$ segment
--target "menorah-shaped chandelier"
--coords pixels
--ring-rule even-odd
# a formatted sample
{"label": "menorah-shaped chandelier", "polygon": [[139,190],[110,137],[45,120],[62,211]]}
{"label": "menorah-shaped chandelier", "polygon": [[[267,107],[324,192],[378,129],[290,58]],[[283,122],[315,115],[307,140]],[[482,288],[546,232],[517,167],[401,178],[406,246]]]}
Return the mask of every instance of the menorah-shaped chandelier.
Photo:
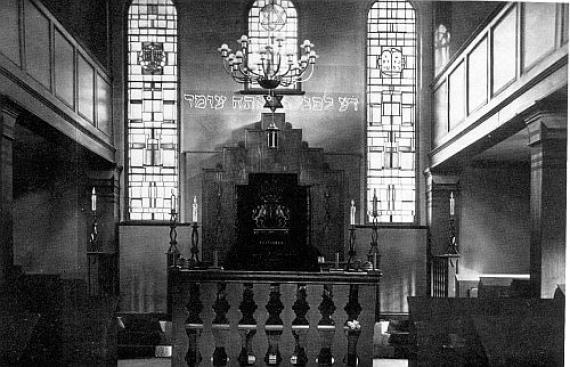
{"label": "menorah-shaped chandelier", "polygon": [[238,40],[239,48],[235,53],[224,42],[218,50],[223,59],[224,67],[235,81],[252,87],[256,84],[263,88],[271,91],[279,87],[286,87],[307,81],[311,76],[318,56],[313,49],[314,45],[309,40],[305,40],[300,47],[303,54],[296,60],[294,53],[285,51],[284,38],[276,35],[285,25],[287,21],[287,15],[285,9],[276,3],[276,0],[272,0],[261,9],[259,18],[261,28],[268,32],[266,43],[261,49],[258,62],[254,63],[250,58],[251,41],[245,34]]}

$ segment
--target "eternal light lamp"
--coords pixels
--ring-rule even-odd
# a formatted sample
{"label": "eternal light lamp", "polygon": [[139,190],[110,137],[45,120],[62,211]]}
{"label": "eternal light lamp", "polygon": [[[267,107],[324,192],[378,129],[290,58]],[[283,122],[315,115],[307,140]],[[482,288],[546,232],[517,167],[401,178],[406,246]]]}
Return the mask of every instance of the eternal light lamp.
{"label": "eternal light lamp", "polygon": [[295,83],[301,83],[307,81],[311,76],[318,56],[313,49],[314,45],[309,40],[305,40],[301,46],[302,54],[297,61],[292,52],[285,52],[284,38],[275,35],[274,31],[279,31],[286,23],[286,11],[272,0],[260,10],[260,26],[267,31],[267,43],[263,46],[258,63],[254,66],[248,60],[251,41],[245,34],[238,40],[239,48],[235,53],[224,42],[218,50],[223,60],[224,68],[236,82],[248,85],[258,84],[262,89],[272,90],[280,86],[287,87]]}

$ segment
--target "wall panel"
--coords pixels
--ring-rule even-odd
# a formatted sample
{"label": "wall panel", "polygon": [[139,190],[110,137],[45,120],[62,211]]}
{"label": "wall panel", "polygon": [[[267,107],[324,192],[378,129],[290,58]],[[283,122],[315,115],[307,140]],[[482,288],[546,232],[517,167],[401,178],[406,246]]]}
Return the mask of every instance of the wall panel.
{"label": "wall panel", "polygon": [[25,25],[26,61],[26,70],[32,77],[41,83],[47,88],[50,88],[50,24],[48,19],[32,2],[26,1],[25,6],[24,21]]}
{"label": "wall panel", "polygon": [[493,74],[492,82],[494,94],[504,87],[510,82],[514,80],[516,76],[516,49],[517,45],[516,38],[516,26],[517,22],[516,15],[516,7],[513,7],[505,17],[493,28],[492,32]]}
{"label": "wall panel", "polygon": [[110,84],[105,81],[101,76],[102,75],[97,74],[97,127],[108,136],[112,136],[112,124],[111,117],[112,119],[111,104],[111,88]]}
{"label": "wall panel", "polygon": [[74,104],[74,72],[75,68],[74,57],[74,52],[72,44],[56,29],[54,37],[54,43],[55,71],[55,95],[72,108]]}
{"label": "wall panel", "polygon": [[462,121],[465,119],[465,109],[466,105],[465,103],[466,97],[465,74],[465,63],[461,62],[454,71],[450,74],[449,81],[449,127],[450,131]]}
{"label": "wall panel", "polygon": [[439,142],[441,138],[447,134],[449,130],[448,121],[448,101],[447,84],[448,83],[444,82],[435,90],[434,95],[434,122],[433,137],[434,143]]}
{"label": "wall panel", "polygon": [[569,8],[568,4],[563,4],[560,6],[561,18],[561,38],[562,44],[564,44],[568,42],[569,36],[569,26],[568,28],[569,20]]}
{"label": "wall panel", "polygon": [[550,52],[554,49],[555,45],[556,11],[556,4],[552,3],[526,3],[522,5],[522,52],[523,68],[525,70],[531,66],[543,56]]}
{"label": "wall panel", "polygon": [[78,109],[79,113],[92,122],[94,121],[94,72],[93,68],[85,59],[82,55],[78,55],[77,65],[78,71]]}
{"label": "wall panel", "polygon": [[487,38],[484,38],[474,49],[468,57],[468,113],[472,112],[482,105],[487,101],[488,70],[487,55]]}
{"label": "wall panel", "polygon": [[19,20],[18,11],[18,0],[3,0],[0,9],[0,51],[12,61],[18,65],[21,64],[20,56],[19,35],[18,18]]}

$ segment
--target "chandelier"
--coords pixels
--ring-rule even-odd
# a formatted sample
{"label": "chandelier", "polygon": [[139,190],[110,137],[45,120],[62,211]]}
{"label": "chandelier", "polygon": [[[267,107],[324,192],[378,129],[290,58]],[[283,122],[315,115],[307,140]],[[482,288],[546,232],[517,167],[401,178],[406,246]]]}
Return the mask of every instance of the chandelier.
{"label": "chandelier", "polygon": [[309,80],[313,72],[315,63],[318,56],[313,49],[314,45],[309,40],[305,40],[300,47],[303,54],[296,60],[294,53],[285,51],[284,38],[275,34],[286,25],[287,16],[285,9],[279,5],[274,0],[270,0],[260,11],[260,26],[267,31],[267,41],[261,48],[259,60],[255,65],[249,60],[252,42],[246,35],[242,35],[238,41],[239,49],[234,53],[224,42],[218,50],[223,60],[224,68],[236,82],[250,86],[256,84],[263,88],[271,91],[278,87],[286,87]]}

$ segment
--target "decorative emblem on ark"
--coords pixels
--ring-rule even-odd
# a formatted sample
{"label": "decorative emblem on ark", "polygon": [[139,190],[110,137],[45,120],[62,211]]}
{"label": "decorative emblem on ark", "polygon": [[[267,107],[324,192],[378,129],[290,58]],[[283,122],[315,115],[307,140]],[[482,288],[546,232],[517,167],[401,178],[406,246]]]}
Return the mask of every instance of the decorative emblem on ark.
{"label": "decorative emblem on ark", "polygon": [[274,180],[269,180],[262,183],[257,202],[258,203],[252,211],[252,219],[254,222],[256,228],[287,228],[290,220],[290,209],[283,203],[282,196],[282,190]]}

